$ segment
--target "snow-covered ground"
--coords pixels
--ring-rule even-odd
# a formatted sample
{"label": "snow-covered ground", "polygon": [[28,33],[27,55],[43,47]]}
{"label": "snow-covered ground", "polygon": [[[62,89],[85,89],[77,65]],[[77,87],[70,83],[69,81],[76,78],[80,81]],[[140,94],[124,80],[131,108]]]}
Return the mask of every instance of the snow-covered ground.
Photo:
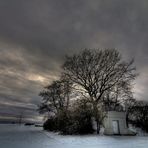
{"label": "snow-covered ground", "polygon": [[148,146],[148,137],[146,136],[138,136],[132,137],[124,136],[126,137],[114,136],[100,136],[96,135],[76,136],[65,136],[59,135],[55,133],[51,133],[43,131],[42,128],[32,126],[14,125],[1,125],[0,123],[0,148],[147,148]]}

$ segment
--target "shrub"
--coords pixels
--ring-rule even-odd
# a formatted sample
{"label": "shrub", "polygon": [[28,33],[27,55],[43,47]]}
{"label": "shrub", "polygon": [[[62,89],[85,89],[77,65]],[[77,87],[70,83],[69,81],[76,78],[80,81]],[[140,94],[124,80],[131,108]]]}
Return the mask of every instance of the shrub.
{"label": "shrub", "polygon": [[84,101],[80,101],[75,104],[75,107],[69,114],[66,126],[62,129],[62,133],[65,134],[87,134],[92,133],[94,132],[91,118],[92,118],[92,115],[91,106],[89,105]]}
{"label": "shrub", "polygon": [[129,121],[136,126],[139,127],[145,131],[148,132],[148,105],[146,104],[141,104],[143,105],[138,105],[131,108],[131,111],[129,115],[130,115],[129,117]]}
{"label": "shrub", "polygon": [[57,123],[57,118],[52,117],[52,118],[49,119],[45,121],[45,123],[43,125],[43,129],[46,130],[53,131],[57,131],[57,126],[58,128]]}
{"label": "shrub", "polygon": [[92,119],[91,121],[92,115],[91,107],[86,103],[82,102],[77,102],[77,104],[75,104],[75,108],[74,108],[69,111],[63,111],[61,110],[53,119],[53,117],[49,119],[45,122],[43,127],[44,127],[45,130],[56,131],[60,131],[62,135],[63,134],[87,134],[92,133],[94,132],[92,124]]}

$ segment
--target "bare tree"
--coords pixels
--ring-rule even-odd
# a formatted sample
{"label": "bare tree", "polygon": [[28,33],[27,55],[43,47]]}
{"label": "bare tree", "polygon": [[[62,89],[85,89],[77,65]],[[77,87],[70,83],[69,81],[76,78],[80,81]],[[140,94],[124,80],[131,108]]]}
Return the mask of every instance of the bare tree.
{"label": "bare tree", "polygon": [[148,102],[144,101],[136,101],[135,105],[130,108],[129,113],[129,118],[132,123],[136,126],[141,128],[147,132],[148,132],[148,125],[147,127],[148,123]]}
{"label": "bare tree", "polygon": [[[126,108],[132,105],[132,103],[133,99],[134,101],[133,96],[133,94],[131,90],[131,86],[127,83],[121,82],[122,83],[118,83],[115,87],[113,87],[105,92],[105,94],[103,98],[103,102],[106,110],[122,111],[128,109]],[[125,84],[122,84],[123,83]]]}
{"label": "bare tree", "polygon": [[126,122],[128,128],[129,119],[129,115],[133,112],[133,108],[139,104],[136,100],[136,98],[135,100],[132,96],[131,98],[129,98],[125,100],[124,101],[124,106],[126,113]]}
{"label": "bare tree", "polygon": [[59,113],[59,112],[64,110],[65,111],[67,110],[69,106],[69,102],[70,98],[69,96],[71,91],[71,85],[69,81],[64,79],[60,79],[62,80],[53,81],[53,83],[52,84],[47,86],[42,92],[40,92],[39,96],[43,97],[42,98],[42,102],[40,106],[39,107],[39,111],[42,112],[52,112],[56,114]]}
{"label": "bare tree", "polygon": [[[131,86],[132,81],[135,79],[136,75],[135,71],[135,67],[131,66],[133,65],[133,60],[129,61],[131,62],[122,61],[121,57],[118,51],[114,49],[94,50],[88,49],[84,49],[80,54],[76,54],[72,56],[67,56],[65,62],[63,66],[64,71],[64,75],[73,82],[76,86],[75,88],[80,90],[84,92],[83,94],[87,97],[89,102],[91,102],[94,110],[94,114],[98,125],[98,113],[96,113],[98,109],[98,104],[100,104],[106,96],[106,93],[109,92],[110,94],[114,92],[120,85],[120,89],[126,87],[130,88]],[[97,131],[99,134],[99,129]]]}

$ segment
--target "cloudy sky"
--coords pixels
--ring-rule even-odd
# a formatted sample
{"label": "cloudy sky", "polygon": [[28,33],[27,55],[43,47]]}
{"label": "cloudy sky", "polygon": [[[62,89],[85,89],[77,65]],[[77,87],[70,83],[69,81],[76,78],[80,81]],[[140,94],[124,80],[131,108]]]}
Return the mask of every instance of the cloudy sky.
{"label": "cloudy sky", "polygon": [[140,75],[135,82],[134,94],[137,99],[143,99],[148,100],[148,95],[147,91],[148,85],[148,17],[148,0],[12,0],[0,0],[0,112],[2,117],[6,114],[21,114],[21,112],[25,112],[27,114],[35,116],[35,110],[41,99],[38,94],[42,88],[53,80],[58,78],[60,71],[60,67],[63,63],[64,55],[74,53],[84,48],[117,48],[122,54],[125,59],[135,58],[135,64]]}

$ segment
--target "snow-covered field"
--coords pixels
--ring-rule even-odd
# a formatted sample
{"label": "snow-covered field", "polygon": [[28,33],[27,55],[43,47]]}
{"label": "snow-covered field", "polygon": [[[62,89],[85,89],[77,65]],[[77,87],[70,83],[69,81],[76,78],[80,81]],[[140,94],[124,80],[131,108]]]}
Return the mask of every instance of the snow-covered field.
{"label": "snow-covered field", "polygon": [[1,125],[0,123],[0,148],[147,148],[148,146],[148,137],[144,136],[126,137],[128,136],[123,137],[117,136],[100,136],[96,135],[76,136],[64,136],[53,133],[49,133],[42,130],[42,128],[32,126],[14,125]]}

